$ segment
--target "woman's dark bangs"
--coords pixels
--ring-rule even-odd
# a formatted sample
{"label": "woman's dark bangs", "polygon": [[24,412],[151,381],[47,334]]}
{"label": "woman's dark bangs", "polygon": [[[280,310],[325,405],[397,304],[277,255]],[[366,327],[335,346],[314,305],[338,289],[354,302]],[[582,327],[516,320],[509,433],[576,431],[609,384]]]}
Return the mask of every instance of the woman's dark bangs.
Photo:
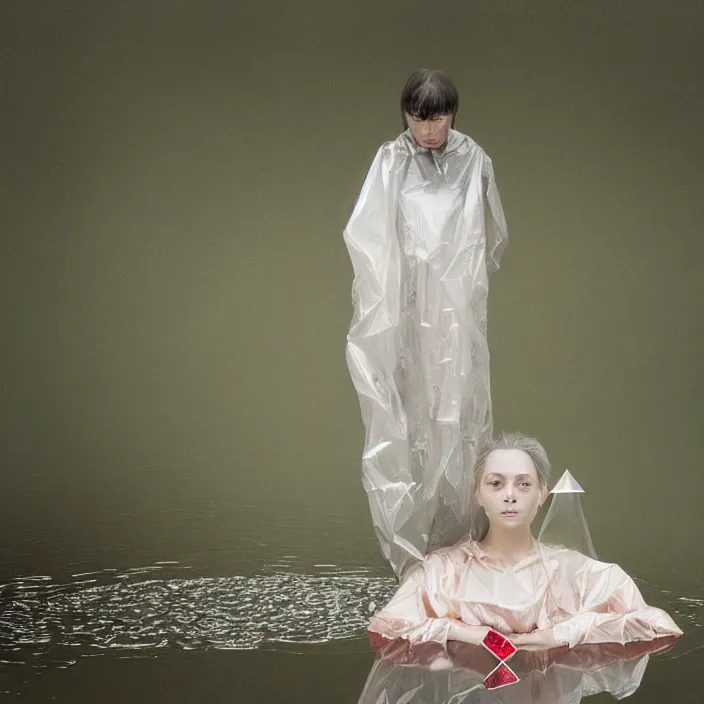
{"label": "woman's dark bangs", "polygon": [[422,91],[415,100],[412,100],[407,111],[412,116],[425,120],[437,115],[444,115],[455,113],[456,104],[449,96],[438,93],[434,91]]}
{"label": "woman's dark bangs", "polygon": [[437,115],[456,114],[458,105],[458,97],[456,89],[449,79],[443,80],[444,76],[432,75],[430,76],[417,77],[422,80],[409,81],[402,95],[402,103],[404,111],[413,116],[425,120]]}

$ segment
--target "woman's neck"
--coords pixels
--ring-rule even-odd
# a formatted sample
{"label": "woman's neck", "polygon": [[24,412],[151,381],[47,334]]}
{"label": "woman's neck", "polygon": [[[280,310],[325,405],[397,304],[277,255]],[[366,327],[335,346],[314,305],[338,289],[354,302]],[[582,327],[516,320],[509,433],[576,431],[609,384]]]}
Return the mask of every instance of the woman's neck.
{"label": "woman's neck", "polygon": [[507,567],[511,567],[521,560],[535,551],[536,542],[530,531],[524,532],[495,530],[490,529],[486,536],[478,545],[493,559]]}

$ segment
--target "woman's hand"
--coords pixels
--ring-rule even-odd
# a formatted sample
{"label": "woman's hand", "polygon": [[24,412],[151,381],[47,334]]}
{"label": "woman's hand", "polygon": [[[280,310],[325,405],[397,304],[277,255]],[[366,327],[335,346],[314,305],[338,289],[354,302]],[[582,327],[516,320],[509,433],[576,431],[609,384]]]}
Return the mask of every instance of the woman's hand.
{"label": "woman's hand", "polygon": [[448,635],[448,640],[451,640],[476,645],[480,645],[489,631],[489,627],[470,625],[463,622],[457,619],[451,619]]}
{"label": "woman's hand", "polygon": [[529,633],[523,633],[515,634],[509,637],[512,643],[520,650],[536,650],[534,651],[546,650],[558,647],[562,645],[555,640],[552,629],[544,629],[542,630],[536,630]]}
{"label": "woman's hand", "polygon": [[[536,651],[543,651],[562,646],[554,638],[552,629],[543,629],[525,633],[512,634],[505,637],[519,650]],[[487,634],[491,629],[486,626],[469,625],[457,619],[451,619],[448,635],[448,640],[477,645],[481,645]]]}

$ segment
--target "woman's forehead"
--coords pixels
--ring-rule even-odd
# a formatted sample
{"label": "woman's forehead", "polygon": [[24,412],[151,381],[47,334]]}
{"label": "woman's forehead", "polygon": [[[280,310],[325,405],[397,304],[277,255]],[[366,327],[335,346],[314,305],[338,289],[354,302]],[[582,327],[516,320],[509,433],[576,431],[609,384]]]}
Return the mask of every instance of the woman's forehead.
{"label": "woman's forehead", "polygon": [[487,459],[485,466],[485,473],[496,473],[508,476],[513,476],[521,474],[527,474],[531,476],[537,477],[537,473],[529,455],[521,450],[511,449],[492,450]]}

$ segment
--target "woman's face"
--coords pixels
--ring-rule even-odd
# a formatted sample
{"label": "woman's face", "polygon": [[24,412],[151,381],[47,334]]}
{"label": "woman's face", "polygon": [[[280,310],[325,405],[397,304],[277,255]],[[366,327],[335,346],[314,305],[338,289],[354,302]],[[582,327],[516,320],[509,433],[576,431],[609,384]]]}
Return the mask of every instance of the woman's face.
{"label": "woman's face", "polygon": [[438,115],[425,120],[410,115],[406,112],[406,119],[408,126],[415,141],[420,147],[435,149],[443,146],[447,140],[452,123],[453,115]]}
{"label": "woman's face", "polygon": [[490,525],[506,528],[529,528],[537,513],[539,507],[547,496],[547,488],[540,486],[537,473],[529,455],[519,450],[494,450],[487,458],[483,472],[476,489],[476,497],[479,504],[485,509]]}

